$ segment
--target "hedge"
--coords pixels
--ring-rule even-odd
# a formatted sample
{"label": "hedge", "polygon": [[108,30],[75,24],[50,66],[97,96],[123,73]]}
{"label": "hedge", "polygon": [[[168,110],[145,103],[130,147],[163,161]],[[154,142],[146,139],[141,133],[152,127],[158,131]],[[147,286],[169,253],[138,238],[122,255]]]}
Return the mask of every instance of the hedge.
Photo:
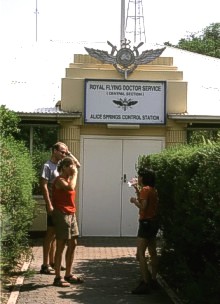
{"label": "hedge", "polygon": [[6,273],[11,270],[16,266],[22,256],[26,256],[29,251],[28,231],[33,219],[33,214],[35,203],[32,198],[32,187],[34,182],[36,182],[35,171],[32,166],[31,158],[28,151],[22,142],[18,142],[12,137],[8,136],[8,137],[1,138],[1,149],[0,172],[1,203],[0,207],[1,225],[1,270]]}
{"label": "hedge", "polygon": [[186,303],[215,304],[219,303],[220,295],[220,144],[211,145],[193,146],[184,146],[165,150],[158,154],[140,156],[138,161],[137,168],[144,166],[151,167],[156,171],[157,179],[157,187],[160,199],[160,211],[161,229],[163,237],[164,245],[161,256],[160,269],[161,274],[176,291]]}

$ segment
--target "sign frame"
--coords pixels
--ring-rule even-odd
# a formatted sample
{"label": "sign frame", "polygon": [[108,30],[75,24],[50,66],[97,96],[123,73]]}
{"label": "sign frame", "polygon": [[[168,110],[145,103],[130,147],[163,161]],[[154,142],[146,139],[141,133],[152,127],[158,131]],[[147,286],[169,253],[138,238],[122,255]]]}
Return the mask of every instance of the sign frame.
{"label": "sign frame", "polygon": [[166,125],[166,95],[167,83],[166,81],[138,80],[133,80],[89,79],[85,79],[84,88],[84,124],[105,124],[134,125]]}

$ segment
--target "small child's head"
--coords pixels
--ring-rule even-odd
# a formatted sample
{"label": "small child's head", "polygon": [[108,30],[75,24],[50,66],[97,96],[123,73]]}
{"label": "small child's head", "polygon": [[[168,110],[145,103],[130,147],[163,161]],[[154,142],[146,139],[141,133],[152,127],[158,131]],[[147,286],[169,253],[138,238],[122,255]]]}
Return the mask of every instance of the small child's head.
{"label": "small child's head", "polygon": [[75,167],[75,163],[73,159],[74,158],[68,157],[66,157],[64,158],[58,162],[57,169],[57,170],[60,174],[62,172],[64,167],[71,167],[69,166],[74,165]]}
{"label": "small child's head", "polygon": [[138,171],[138,178],[139,176],[138,182],[145,186],[149,186],[154,187],[155,185],[155,180],[156,178],[155,173],[152,169],[144,168],[140,168]]}

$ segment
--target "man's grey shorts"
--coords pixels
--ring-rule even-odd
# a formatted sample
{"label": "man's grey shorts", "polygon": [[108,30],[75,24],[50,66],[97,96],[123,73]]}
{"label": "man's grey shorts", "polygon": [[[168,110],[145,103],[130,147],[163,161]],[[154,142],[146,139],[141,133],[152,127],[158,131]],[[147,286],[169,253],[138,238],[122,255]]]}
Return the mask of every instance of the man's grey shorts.
{"label": "man's grey shorts", "polygon": [[56,209],[54,209],[52,213],[52,216],[55,227],[56,238],[61,240],[65,240],[72,239],[78,236],[79,234],[78,226],[75,214],[67,214],[60,211]]}

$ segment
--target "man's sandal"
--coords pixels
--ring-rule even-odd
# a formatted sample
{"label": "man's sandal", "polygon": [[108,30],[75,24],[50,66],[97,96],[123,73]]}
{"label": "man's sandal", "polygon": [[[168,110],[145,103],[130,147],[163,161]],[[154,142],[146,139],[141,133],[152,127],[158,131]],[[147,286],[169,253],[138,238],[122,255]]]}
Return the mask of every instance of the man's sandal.
{"label": "man's sandal", "polygon": [[42,265],[40,271],[41,274],[53,274],[54,276],[55,272],[54,269],[49,265]]}
{"label": "man's sandal", "polygon": [[65,280],[61,277],[58,277],[57,279],[57,276],[54,280],[53,285],[59,287],[70,287],[70,283]]}
{"label": "man's sandal", "polygon": [[72,275],[68,276],[68,277],[66,276],[64,277],[65,281],[69,282],[71,284],[80,284],[84,282],[83,278]]}

